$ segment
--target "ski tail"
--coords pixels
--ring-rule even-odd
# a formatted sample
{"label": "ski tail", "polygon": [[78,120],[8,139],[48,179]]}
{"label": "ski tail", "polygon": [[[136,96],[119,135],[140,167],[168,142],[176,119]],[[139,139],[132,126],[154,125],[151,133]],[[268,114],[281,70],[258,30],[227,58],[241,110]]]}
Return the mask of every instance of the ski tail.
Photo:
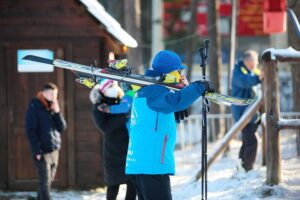
{"label": "ski tail", "polygon": [[205,96],[206,98],[212,102],[217,103],[215,104],[220,104],[229,106],[233,105],[244,106],[254,103],[258,98],[257,96],[253,98],[240,98],[234,97],[227,95],[215,93],[207,93]]}

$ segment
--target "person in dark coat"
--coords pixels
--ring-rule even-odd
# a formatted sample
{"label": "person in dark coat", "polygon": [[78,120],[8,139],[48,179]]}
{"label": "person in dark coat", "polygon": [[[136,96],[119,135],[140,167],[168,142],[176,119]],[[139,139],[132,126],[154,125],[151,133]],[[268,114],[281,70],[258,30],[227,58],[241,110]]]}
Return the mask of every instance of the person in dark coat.
{"label": "person in dark coat", "polygon": [[[242,56],[242,60],[238,62],[233,71],[232,82],[232,94],[234,97],[245,98],[254,98],[255,94],[253,87],[261,83],[264,74],[257,68],[258,64],[258,56],[256,52],[252,50],[249,50],[244,52]],[[257,139],[255,133],[257,129],[259,120],[259,115],[256,115],[246,126],[242,131],[242,145],[240,149],[239,156],[242,162],[242,167],[247,171],[252,169],[255,161],[257,150]],[[234,120],[236,122],[241,118],[248,106],[237,106],[233,105],[231,107]]]}
{"label": "person in dark coat", "polygon": [[127,184],[126,200],[135,200],[136,192],[134,187],[130,179],[130,177],[125,175],[125,164],[129,138],[126,124],[128,121],[128,117],[131,106],[132,99],[131,95],[126,94],[125,97],[121,88],[117,84],[117,82],[111,80],[105,79],[100,84],[95,86],[90,93],[90,98],[93,104],[93,120],[100,131],[103,135],[103,154],[104,176],[105,182],[107,185],[107,193],[106,200],[116,200],[118,193],[120,184]]}
{"label": "person in dark coat", "polygon": [[61,134],[66,128],[66,123],[64,118],[60,112],[60,108],[57,99],[58,89],[56,85],[52,83],[46,83],[42,91],[38,92],[37,96],[30,101],[28,109],[26,115],[26,134],[29,140],[32,156],[35,164],[37,168],[39,180],[38,199],[45,200],[50,199],[50,192],[51,184],[54,180],[57,168],[58,167],[59,151],[61,147]]}

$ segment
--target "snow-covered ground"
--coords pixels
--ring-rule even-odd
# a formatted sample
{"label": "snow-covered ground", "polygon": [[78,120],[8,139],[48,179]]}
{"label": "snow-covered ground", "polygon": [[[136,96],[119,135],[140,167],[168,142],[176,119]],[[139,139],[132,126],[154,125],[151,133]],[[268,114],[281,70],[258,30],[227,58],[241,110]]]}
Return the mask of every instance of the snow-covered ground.
{"label": "snow-covered ground", "polygon": [[[297,157],[295,141],[295,135],[289,132],[281,133],[282,171],[282,183],[276,186],[271,187],[264,184],[266,177],[266,168],[261,166],[261,160],[260,147],[256,162],[255,169],[247,173],[242,170],[237,170],[238,161],[237,157],[241,142],[236,140],[231,142],[230,151],[226,157],[221,157],[212,165],[208,171],[208,199],[213,200],[227,199],[230,200],[246,200],[263,199],[268,200],[295,199],[300,199],[300,157]],[[190,183],[189,180],[197,171],[201,165],[201,146],[197,146],[189,150],[179,151],[176,152],[176,176],[171,177],[173,200],[197,200],[201,199],[201,181]],[[105,188],[98,188],[90,191],[52,191],[53,200],[98,200],[105,199]],[[0,199],[6,200],[11,199],[17,200],[26,199],[30,196],[35,196],[34,192],[0,192]],[[124,199],[125,188],[121,187],[120,193],[118,199]],[[213,147],[217,144],[209,144],[208,153],[212,151]]]}

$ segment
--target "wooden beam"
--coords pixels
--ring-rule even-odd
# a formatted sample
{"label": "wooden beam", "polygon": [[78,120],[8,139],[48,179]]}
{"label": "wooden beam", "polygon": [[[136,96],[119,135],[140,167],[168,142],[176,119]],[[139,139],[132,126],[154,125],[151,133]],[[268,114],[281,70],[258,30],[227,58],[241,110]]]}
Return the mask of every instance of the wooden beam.
{"label": "wooden beam", "polygon": [[265,60],[285,62],[300,62],[300,51],[297,51],[291,47],[284,49],[278,49],[270,48],[265,50],[262,54],[262,59]]}
{"label": "wooden beam", "polygon": [[296,139],[297,151],[297,155],[300,156],[300,131],[299,129],[297,135]]}
{"label": "wooden beam", "polygon": [[3,45],[1,45],[0,48],[0,92],[1,96],[0,101],[0,110],[1,114],[0,123],[0,158],[1,162],[0,179],[0,189],[7,188],[8,184],[8,133],[7,129],[8,123],[7,119],[8,119],[7,98],[7,73],[6,68],[7,70],[6,60],[5,49]]}
{"label": "wooden beam", "polygon": [[[249,108],[243,115],[238,122],[236,122],[232,128],[228,131],[217,146],[212,155],[210,155],[208,159],[207,168],[211,167],[210,166],[216,159],[228,146],[230,142],[251,120],[258,110],[259,110],[263,103],[262,97],[258,97],[260,98],[252,105]],[[197,181],[198,180],[201,178],[202,170],[203,169],[200,169],[195,176],[193,181]]]}
{"label": "wooden beam", "polygon": [[284,119],[280,119],[277,124],[278,128],[281,129],[300,129],[300,119],[288,119],[290,120]]}
{"label": "wooden beam", "polygon": [[[66,102],[67,102],[65,106],[66,110],[66,118],[68,119],[67,130],[67,163],[68,161],[67,168],[67,172],[68,184],[67,182],[68,187],[75,187],[76,183],[76,172],[75,151],[75,146],[76,148],[75,139],[75,135],[74,116],[75,118],[74,109],[74,105],[75,101],[74,94],[75,89],[74,88],[74,79],[73,74],[69,73],[65,73],[65,98]],[[72,44],[69,44],[66,49],[66,53],[65,57],[71,59],[69,60],[73,59],[73,50],[72,52],[73,47]]]}

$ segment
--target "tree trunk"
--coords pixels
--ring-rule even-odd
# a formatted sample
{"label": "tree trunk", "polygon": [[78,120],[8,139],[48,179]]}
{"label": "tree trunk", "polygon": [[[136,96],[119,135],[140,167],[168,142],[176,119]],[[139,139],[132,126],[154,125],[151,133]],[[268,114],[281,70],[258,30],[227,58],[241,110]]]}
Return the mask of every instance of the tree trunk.
{"label": "tree trunk", "polygon": [[[186,49],[187,54],[187,58],[186,62],[188,67],[187,72],[187,78],[190,83],[191,79],[191,75],[193,67],[193,57],[196,51],[195,46],[196,38],[193,36],[188,40],[187,45],[187,51]],[[197,25],[197,9],[199,0],[192,0],[190,7],[191,17],[188,29],[188,35],[194,35],[196,31]]]}
{"label": "tree trunk", "polygon": [[142,9],[141,18],[141,30],[142,34],[141,36],[142,44],[139,45],[139,48],[142,49],[142,62],[144,66],[148,68],[150,66],[151,54],[151,48],[152,28],[152,1],[146,0],[141,0],[141,11]]}
{"label": "tree trunk", "polygon": [[[219,1],[217,0],[211,0],[206,2],[208,2],[208,8],[207,12],[208,20],[208,35],[210,40],[209,55],[209,74],[210,80],[213,84],[215,88],[216,92],[220,92],[220,90],[221,70],[220,69],[222,65],[221,60],[221,39],[218,28],[219,16]],[[220,106],[216,104],[211,104],[211,106],[210,113],[215,114],[220,113]],[[222,129],[220,128],[225,126],[220,125],[220,120],[216,120],[216,127],[217,133],[224,132],[223,128]]]}
{"label": "tree trunk", "polygon": [[[296,64],[291,64],[292,83],[293,91],[293,111],[295,112],[299,112],[300,110],[300,104],[296,102],[298,102],[300,94],[300,86],[299,88],[300,82],[300,64],[298,63],[294,63]],[[297,35],[294,25],[291,21],[292,20],[287,20],[289,21],[288,26],[288,33],[289,45],[293,47],[296,50],[300,50],[300,39]],[[293,9],[298,19],[300,18],[300,1],[294,0],[289,0],[288,2],[289,8]]]}
{"label": "tree trunk", "polygon": [[124,26],[124,2],[119,0],[98,0],[105,8],[107,12],[123,26]]}
{"label": "tree trunk", "polygon": [[[298,63],[294,63],[296,64],[291,64],[292,83],[293,91],[293,111],[296,112],[300,112],[300,104],[296,102],[298,102],[300,94],[300,86],[299,88],[300,82],[300,64]],[[292,20],[288,20],[288,35],[289,45],[293,47],[296,50],[300,50],[300,39],[297,35],[294,25],[291,21]],[[294,0],[288,0],[288,7],[292,9],[293,9],[299,21],[300,17],[300,1]],[[297,152],[299,156],[300,154],[300,130],[297,135],[296,142],[297,140]]]}
{"label": "tree trunk", "polygon": [[[137,40],[137,41],[140,46],[141,40],[141,7],[140,0],[127,0],[124,4],[124,10],[125,16],[124,14],[125,24],[125,29],[133,38]],[[132,48],[128,49],[128,65],[130,66],[134,66],[133,72],[138,73],[143,73],[142,60],[142,50],[139,46],[136,48]]]}

